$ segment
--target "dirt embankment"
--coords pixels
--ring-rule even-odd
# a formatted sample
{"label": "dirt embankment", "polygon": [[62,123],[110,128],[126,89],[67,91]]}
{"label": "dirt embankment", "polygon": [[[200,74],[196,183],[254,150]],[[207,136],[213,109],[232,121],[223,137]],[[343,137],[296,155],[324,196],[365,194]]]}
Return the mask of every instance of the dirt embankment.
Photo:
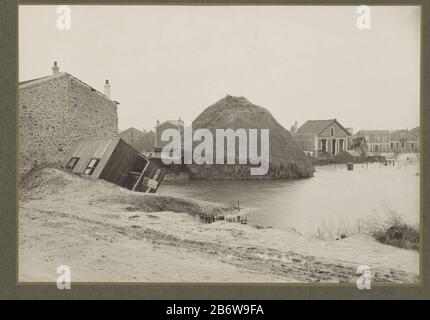
{"label": "dirt embankment", "polygon": [[72,281],[113,281],[172,282],[189,281],[212,282],[356,282],[356,266],[363,264],[371,266],[376,282],[415,283],[418,278],[418,253],[381,244],[367,236],[351,237],[341,241],[324,241],[306,238],[292,231],[276,229],[258,229],[254,226],[222,221],[206,224],[195,216],[201,212],[230,210],[213,203],[136,193],[102,181],[91,181],[53,168],[45,168],[34,172],[22,182],[19,216],[19,281],[56,281],[56,267],[61,264],[70,265],[72,272]]}
{"label": "dirt embankment", "polygon": [[[184,213],[185,212],[192,215],[199,215],[203,213],[212,214],[229,213],[234,209],[223,207],[214,203],[189,199],[184,199],[168,196],[161,196],[154,194],[148,194],[133,192],[110,183],[103,180],[91,180],[80,176],[74,175],[57,167],[41,167],[32,169],[21,181],[20,186],[20,197],[22,201],[31,200],[38,200],[53,197],[57,200],[67,203],[71,198],[75,201],[85,201],[93,198],[97,195],[97,201],[106,204],[120,204],[126,206],[126,210],[131,211],[154,212],[167,211]],[[92,199],[89,204],[94,203]]]}

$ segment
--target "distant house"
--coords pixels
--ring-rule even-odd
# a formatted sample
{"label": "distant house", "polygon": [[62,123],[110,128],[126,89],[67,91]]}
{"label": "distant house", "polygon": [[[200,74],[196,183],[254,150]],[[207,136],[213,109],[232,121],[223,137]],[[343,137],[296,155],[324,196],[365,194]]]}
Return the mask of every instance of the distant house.
{"label": "distant house", "polygon": [[71,151],[65,159],[64,164],[65,168],[76,174],[93,179],[102,179],[134,191],[138,191],[148,193],[155,193],[164,175],[164,169],[160,168],[143,155],[120,138],[109,139],[81,139],[74,145]]}
{"label": "distant house", "polygon": [[408,131],[410,132],[410,133],[418,137],[419,139],[420,135],[420,128],[419,126],[412,129]]}
{"label": "distant house", "polygon": [[131,126],[130,128],[120,132],[118,136],[138,151],[143,153],[146,152],[153,152],[155,145],[155,134],[152,130],[145,132],[139,130]]}
{"label": "distant house", "polygon": [[303,150],[306,151],[312,151],[315,155],[315,146],[319,154],[320,153],[327,153],[334,157],[340,152],[348,149],[348,140],[351,136],[351,133],[346,129],[335,119],[330,119],[328,120],[307,120],[298,130],[294,140],[300,144],[300,140],[308,136],[308,142],[302,144],[308,146],[305,148],[312,148],[312,150]]}
{"label": "distant house", "polygon": [[419,152],[419,136],[405,129],[397,130],[391,132],[389,138],[389,150],[392,152]]}
{"label": "distant house", "polygon": [[52,163],[61,162],[70,151],[76,141],[83,138],[118,137],[118,122],[117,107],[118,103],[110,98],[110,85],[107,79],[104,85],[104,94],[68,73],[58,71],[59,67],[55,61],[51,75],[26,81],[20,82],[18,88],[19,96],[18,100],[19,106],[19,157],[20,175],[24,174],[34,166],[43,163]]}
{"label": "distant house", "polygon": [[184,128],[184,123],[179,117],[179,120],[167,120],[161,123],[157,119],[157,125],[155,129],[155,150],[157,151],[161,151],[162,149],[169,141],[162,141],[161,137],[164,130],[169,129],[175,129],[179,131],[181,135],[182,138],[183,134]]}
{"label": "distant house", "polygon": [[378,153],[379,152],[389,152],[390,150],[389,146],[390,134],[388,130],[359,130],[361,131],[357,132],[356,137],[364,137],[366,141],[368,148],[369,151]]}
{"label": "distant house", "polygon": [[142,152],[153,152],[155,147],[155,132],[151,130],[144,133],[145,134],[143,138],[139,140],[139,145],[141,148]]}
{"label": "distant house", "polygon": [[140,152],[144,151],[141,145],[141,142],[145,135],[145,133],[133,127],[131,127],[119,133],[119,137],[133,147]]}

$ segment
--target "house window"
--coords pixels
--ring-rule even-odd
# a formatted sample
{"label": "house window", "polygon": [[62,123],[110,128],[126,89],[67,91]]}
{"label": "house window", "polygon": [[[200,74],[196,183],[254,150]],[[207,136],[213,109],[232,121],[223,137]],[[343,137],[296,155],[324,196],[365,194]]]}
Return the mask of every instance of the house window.
{"label": "house window", "polygon": [[405,143],[403,141],[401,144],[401,148],[405,148]]}
{"label": "house window", "polygon": [[332,138],[334,135],[334,128],[331,128],[330,131]]}
{"label": "house window", "polygon": [[392,141],[390,144],[390,148],[391,150],[394,149],[394,144]]}
{"label": "house window", "polygon": [[92,174],[96,168],[100,160],[101,159],[93,158],[92,158],[88,164],[86,168],[83,173],[83,175],[92,175]]}
{"label": "house window", "polygon": [[78,157],[72,157],[66,166],[67,171],[68,170],[71,170],[72,171],[75,167],[80,158]]}
{"label": "house window", "polygon": [[415,143],[413,142],[411,142],[411,148],[414,149],[415,149]]}

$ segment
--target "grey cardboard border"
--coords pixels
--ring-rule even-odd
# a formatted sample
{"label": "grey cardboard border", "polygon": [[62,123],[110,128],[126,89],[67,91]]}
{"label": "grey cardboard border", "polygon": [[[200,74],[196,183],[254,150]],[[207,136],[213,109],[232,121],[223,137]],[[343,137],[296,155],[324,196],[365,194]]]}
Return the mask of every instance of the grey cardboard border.
{"label": "grey cardboard border", "polygon": [[[429,217],[429,199],[430,181],[427,177],[429,169],[429,129],[425,124],[430,118],[430,66],[429,62],[430,24],[430,7],[427,0],[417,1],[353,1],[349,0],[319,1],[293,1],[283,0],[261,1],[212,1],[208,0],[192,1],[154,1],[134,0],[123,2],[105,0],[101,1],[49,1],[11,1],[3,2],[0,8],[0,118],[2,122],[0,129],[0,228],[0,299],[190,299],[417,299],[430,298],[429,278],[430,274],[429,234],[430,230]],[[369,290],[358,290],[355,286],[347,285],[281,284],[239,284],[203,283],[171,284],[167,283],[151,284],[140,283],[132,284],[72,284],[72,290],[58,290],[55,284],[25,284],[17,282],[17,171],[16,167],[17,151],[17,115],[18,47],[18,4],[113,4],[117,5],[128,4],[140,5],[151,4],[178,5],[362,5],[422,5],[421,52],[421,210],[421,241],[421,283],[417,285],[376,286]]]}

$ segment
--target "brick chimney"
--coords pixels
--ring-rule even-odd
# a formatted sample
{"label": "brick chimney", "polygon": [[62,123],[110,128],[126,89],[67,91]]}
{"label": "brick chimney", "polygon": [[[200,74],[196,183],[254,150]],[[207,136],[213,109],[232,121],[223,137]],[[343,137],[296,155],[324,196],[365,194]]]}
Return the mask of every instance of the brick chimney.
{"label": "brick chimney", "polygon": [[52,74],[54,75],[59,73],[59,68],[57,64],[57,61],[54,61],[54,66],[52,68]]}
{"label": "brick chimney", "polygon": [[111,86],[108,79],[106,79],[105,82],[104,88],[104,92],[105,96],[109,99],[111,99]]}

